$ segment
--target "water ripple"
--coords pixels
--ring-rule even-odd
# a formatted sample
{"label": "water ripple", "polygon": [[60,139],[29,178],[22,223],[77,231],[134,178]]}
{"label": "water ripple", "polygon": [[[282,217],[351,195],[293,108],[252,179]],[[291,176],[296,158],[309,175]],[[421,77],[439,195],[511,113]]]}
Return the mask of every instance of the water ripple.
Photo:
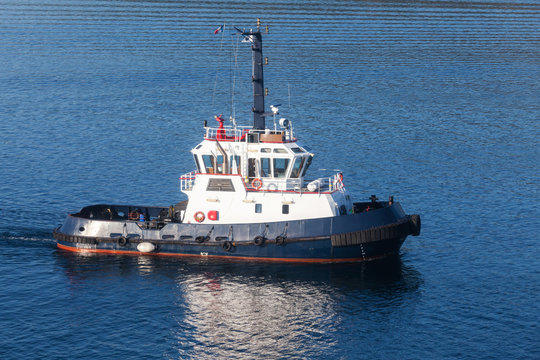
{"label": "water ripple", "polygon": [[[345,1],[341,2],[257,1],[16,1],[0,0],[0,260],[0,353],[3,358],[331,358],[539,358],[536,319],[540,311],[537,233],[539,213],[539,150],[540,6],[537,1]],[[291,266],[106,256],[77,256],[56,250],[50,232],[69,213],[91,203],[105,202],[168,205],[179,201],[177,176],[194,168],[187,151],[201,140],[203,120],[234,110],[240,123],[249,122],[250,114],[250,66],[237,69],[236,102],[231,106],[232,25],[252,27],[257,16],[271,27],[265,39],[265,54],[271,61],[264,71],[269,103],[282,103],[282,114],[292,119],[300,137],[317,153],[317,165],[338,164],[355,199],[394,194],[409,213],[422,213],[422,237],[407,239],[400,257],[389,262],[338,266]],[[239,64],[250,64],[250,51],[239,51]],[[211,34],[223,22],[226,26],[224,37]]]}

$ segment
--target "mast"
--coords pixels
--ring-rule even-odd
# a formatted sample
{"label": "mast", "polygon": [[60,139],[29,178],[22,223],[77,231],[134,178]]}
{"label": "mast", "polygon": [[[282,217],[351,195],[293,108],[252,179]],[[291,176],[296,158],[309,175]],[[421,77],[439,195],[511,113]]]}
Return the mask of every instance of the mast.
{"label": "mast", "polygon": [[262,36],[260,30],[260,19],[257,19],[257,31],[249,30],[251,31],[241,31],[237,29],[252,45],[252,73],[253,95],[253,105],[252,109],[253,115],[253,128],[263,130],[265,129],[264,102],[264,87],[263,68],[262,45]]}

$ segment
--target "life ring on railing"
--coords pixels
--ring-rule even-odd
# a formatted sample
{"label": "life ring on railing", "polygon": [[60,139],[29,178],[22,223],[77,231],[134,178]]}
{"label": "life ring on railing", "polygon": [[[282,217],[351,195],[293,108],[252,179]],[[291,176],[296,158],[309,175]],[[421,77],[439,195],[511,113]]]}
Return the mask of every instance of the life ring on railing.
{"label": "life ring on railing", "polygon": [[255,178],[252,182],[251,184],[254,189],[259,190],[260,190],[263,184],[262,180],[258,178]]}
{"label": "life ring on railing", "polygon": [[131,220],[135,220],[135,221],[139,220],[139,212],[135,211],[134,212],[130,212],[128,215],[128,219]]}
{"label": "life ring on railing", "polygon": [[202,223],[200,222],[204,221],[205,217],[204,213],[201,211],[199,211],[195,213],[194,216],[195,221],[197,221],[198,223]]}
{"label": "life ring on railing", "polygon": [[338,179],[340,183],[343,183],[343,175],[340,171],[340,173],[338,173]]}

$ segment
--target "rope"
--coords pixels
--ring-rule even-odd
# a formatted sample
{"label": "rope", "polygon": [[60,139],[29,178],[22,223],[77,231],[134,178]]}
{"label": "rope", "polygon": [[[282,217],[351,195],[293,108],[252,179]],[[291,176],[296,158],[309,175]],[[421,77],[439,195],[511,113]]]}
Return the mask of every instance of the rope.
{"label": "rope", "polygon": [[[216,69],[216,73],[215,78],[214,87],[212,95],[212,108],[214,105],[215,95],[217,86],[218,74],[220,66],[219,68],[219,65]],[[219,53],[221,54],[223,47],[223,42],[225,31],[225,22],[223,25],[223,28],[221,32],[220,49]]]}
{"label": "rope", "polygon": [[[232,72],[231,91],[231,114],[233,119],[237,118],[236,117],[235,110],[235,92],[236,72],[238,67],[238,63],[237,59],[238,55],[239,41],[240,37],[237,33],[236,36],[232,38],[232,45],[234,57],[234,68]],[[234,42],[234,38],[236,38],[236,48]]]}

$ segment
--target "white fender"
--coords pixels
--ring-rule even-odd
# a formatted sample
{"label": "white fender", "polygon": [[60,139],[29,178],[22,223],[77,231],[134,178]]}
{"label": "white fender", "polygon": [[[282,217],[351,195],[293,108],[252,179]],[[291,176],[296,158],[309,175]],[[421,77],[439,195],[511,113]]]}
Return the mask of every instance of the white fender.
{"label": "white fender", "polygon": [[143,253],[147,253],[151,252],[155,250],[155,246],[153,243],[147,242],[142,242],[137,245],[137,250]]}
{"label": "white fender", "polygon": [[321,180],[319,179],[318,179],[311,182],[307,185],[307,189],[312,192],[314,192],[316,191],[323,185]]}

